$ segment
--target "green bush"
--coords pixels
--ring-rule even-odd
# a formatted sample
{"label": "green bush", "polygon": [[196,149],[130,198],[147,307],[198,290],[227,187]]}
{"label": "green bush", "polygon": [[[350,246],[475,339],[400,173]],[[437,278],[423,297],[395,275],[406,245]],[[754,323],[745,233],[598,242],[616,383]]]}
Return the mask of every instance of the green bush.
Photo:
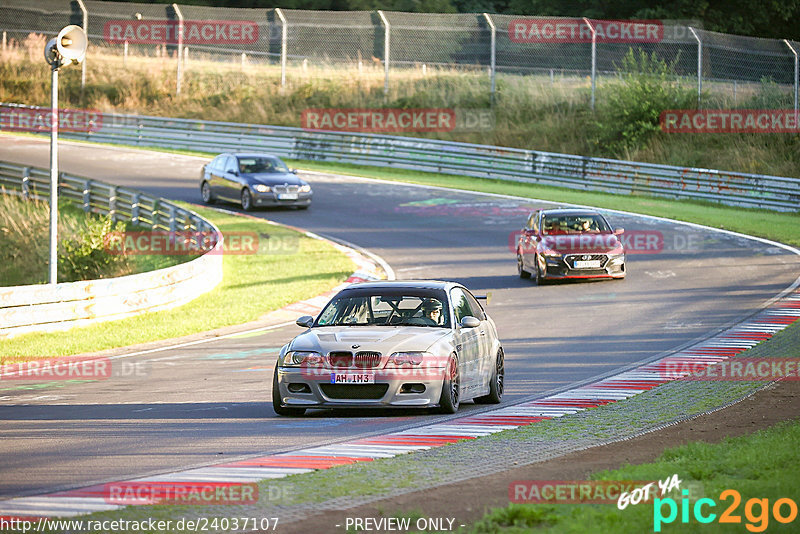
{"label": "green bush", "polygon": [[674,66],[678,58],[671,64],[658,58],[654,52],[651,56],[640,50],[638,54],[630,48],[622,63],[622,74],[620,83],[612,83],[597,93],[597,111],[594,123],[594,143],[604,152],[609,152],[617,157],[624,157],[645,145],[653,133],[660,130],[659,118],[662,111],[673,109],[685,109],[694,108],[696,104],[696,94],[692,89],[681,87],[674,74]]}
{"label": "green bush", "polygon": [[73,235],[61,241],[62,254],[60,254],[59,269],[59,280],[66,281],[95,279],[116,276],[127,267],[126,256],[109,252],[105,245],[106,236],[112,232],[124,232],[126,228],[123,222],[115,222],[110,216],[101,217],[86,216],[83,227],[79,228]]}

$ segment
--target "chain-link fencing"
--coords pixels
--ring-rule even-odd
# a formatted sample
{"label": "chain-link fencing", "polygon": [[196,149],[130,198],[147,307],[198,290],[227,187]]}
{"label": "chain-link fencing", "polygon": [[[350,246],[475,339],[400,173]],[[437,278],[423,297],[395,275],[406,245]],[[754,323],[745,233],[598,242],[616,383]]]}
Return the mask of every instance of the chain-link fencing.
{"label": "chain-link fencing", "polygon": [[69,23],[87,27],[91,50],[83,68],[89,71],[101,64],[125,68],[140,67],[175,75],[175,91],[180,93],[181,79],[201,71],[218,73],[220,84],[240,85],[247,82],[236,74],[256,71],[281,77],[281,86],[310,83],[320,72],[337,73],[350,79],[382,81],[387,95],[405,83],[401,96],[413,103],[415,93],[441,88],[431,80],[446,75],[471,76],[487,100],[494,97],[497,83],[539,83],[594,104],[596,89],[626,73],[626,57],[645,54],[667,64],[675,80],[698,90],[698,108],[729,108],[797,109],[799,42],[729,35],[703,30],[696,21],[622,21],[484,14],[432,14],[371,11],[356,12],[229,8],[71,0],[5,0],[0,8],[3,53],[15,52],[41,57],[44,41]]}

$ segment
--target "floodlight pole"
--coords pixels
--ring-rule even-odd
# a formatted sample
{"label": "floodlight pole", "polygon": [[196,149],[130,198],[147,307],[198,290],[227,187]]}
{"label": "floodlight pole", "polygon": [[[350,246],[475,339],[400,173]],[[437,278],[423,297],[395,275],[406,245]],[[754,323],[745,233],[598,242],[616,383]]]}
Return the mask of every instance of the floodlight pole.
{"label": "floodlight pole", "polygon": [[49,284],[57,284],[57,266],[58,250],[57,235],[58,213],[58,61],[51,65],[51,125],[50,148],[50,192],[49,221]]}

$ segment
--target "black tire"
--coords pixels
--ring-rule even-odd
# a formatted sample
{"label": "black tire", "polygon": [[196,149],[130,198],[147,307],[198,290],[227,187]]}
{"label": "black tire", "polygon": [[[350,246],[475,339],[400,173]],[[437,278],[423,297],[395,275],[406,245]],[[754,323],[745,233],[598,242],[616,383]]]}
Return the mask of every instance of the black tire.
{"label": "black tire", "polygon": [[448,366],[446,370],[439,402],[438,413],[453,414],[457,412],[460,405],[460,376],[458,368],[458,361],[456,355],[452,355],[448,362]]}
{"label": "black tire", "polygon": [[495,367],[490,384],[490,389],[488,394],[484,396],[475,398],[474,401],[479,404],[500,404],[504,390],[504,354],[501,347],[498,351],[496,358]]}
{"label": "black tire", "polygon": [[519,277],[523,279],[528,279],[531,277],[531,273],[523,269],[523,261],[520,252],[517,252],[517,268]]}
{"label": "black tire", "polygon": [[253,211],[252,196],[248,188],[244,187],[241,192],[241,204],[244,211]]}
{"label": "black tire", "polygon": [[209,184],[207,181],[203,181],[201,185],[201,195],[202,199],[205,204],[214,204],[216,201],[216,199],[212,192]]}
{"label": "black tire", "polygon": [[272,398],[273,408],[276,414],[280,416],[303,416],[306,410],[301,408],[286,407],[282,405],[277,376],[277,368],[275,368],[272,389]]}

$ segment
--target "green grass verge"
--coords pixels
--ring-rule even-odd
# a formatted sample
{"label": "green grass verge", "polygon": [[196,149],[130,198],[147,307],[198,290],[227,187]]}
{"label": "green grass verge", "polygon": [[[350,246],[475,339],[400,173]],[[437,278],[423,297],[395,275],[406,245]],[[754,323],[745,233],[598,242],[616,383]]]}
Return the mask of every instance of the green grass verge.
{"label": "green grass verge", "polygon": [[264,253],[245,255],[226,254],[223,259],[224,279],[218,287],[187,304],[176,308],[57,333],[34,333],[0,341],[0,358],[4,363],[44,357],[77,354],[181,336],[250,321],[290,303],[320,294],[346,279],[355,269],[354,263],[328,243],[306,237],[298,232],[262,221],[184,204],[217,225],[224,234],[235,232],[254,232],[268,235],[273,250]]}
{"label": "green grass verge", "polygon": [[[627,465],[619,469],[599,472],[589,478],[596,480],[618,481],[643,480],[662,480],[676,473],[681,480],[681,489],[689,487],[687,523],[682,522],[682,497],[680,493],[664,499],[673,498],[678,514],[670,524],[659,522],[659,532],[761,532],[764,526],[770,532],[797,532],[798,521],[780,525],[772,516],[773,506],[777,499],[789,498],[797,502],[797,482],[800,478],[800,450],[794,445],[800,441],[800,423],[787,422],[750,435],[727,439],[718,444],[695,442],[667,450],[654,462],[637,465]],[[653,532],[655,511],[659,510],[660,517],[669,517],[669,504],[642,503],[619,510],[615,504],[579,504],[512,504],[507,507],[493,510],[466,532],[473,534],[503,533],[508,534],[528,533],[534,528],[543,532],[581,534],[587,532]],[[735,502],[732,496],[719,497],[727,489],[738,491],[742,499],[731,515],[741,517],[741,524],[719,524],[720,514]],[[702,506],[703,515],[716,514],[715,520],[707,524],[700,523],[693,514],[695,504],[699,498],[712,499],[717,507]],[[769,499],[767,510],[760,504],[749,504],[750,499]],[[782,516],[790,516],[789,505],[782,505]]]}

